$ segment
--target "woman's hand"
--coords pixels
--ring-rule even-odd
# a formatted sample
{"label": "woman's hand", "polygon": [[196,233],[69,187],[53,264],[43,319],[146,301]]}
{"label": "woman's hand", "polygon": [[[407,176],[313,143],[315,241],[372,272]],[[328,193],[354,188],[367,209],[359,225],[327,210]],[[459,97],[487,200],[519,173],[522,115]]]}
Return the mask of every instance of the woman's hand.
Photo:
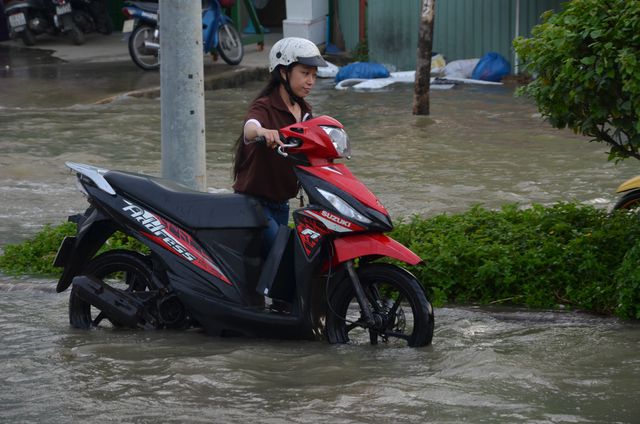
{"label": "woman's hand", "polygon": [[279,132],[276,130],[272,130],[263,128],[250,121],[245,124],[244,133],[245,140],[252,140],[259,136],[263,136],[268,147],[273,149],[283,144],[280,140]]}
{"label": "woman's hand", "polygon": [[263,128],[258,128],[257,135],[265,137],[266,145],[274,150],[279,145],[284,145],[280,140],[280,136],[278,130],[271,130]]}

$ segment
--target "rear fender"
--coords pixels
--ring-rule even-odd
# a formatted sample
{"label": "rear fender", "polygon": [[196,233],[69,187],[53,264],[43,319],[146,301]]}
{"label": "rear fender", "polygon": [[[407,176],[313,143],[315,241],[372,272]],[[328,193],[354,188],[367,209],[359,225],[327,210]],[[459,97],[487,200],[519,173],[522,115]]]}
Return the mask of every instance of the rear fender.
{"label": "rear fender", "polygon": [[54,264],[65,268],[58,282],[56,290],[59,293],[67,289],[75,276],[80,275],[85,265],[97,252],[106,241],[116,230],[114,222],[100,211],[93,209],[83,222],[79,223],[77,235],[70,240],[66,238],[61,245]]}
{"label": "rear fender", "polygon": [[624,182],[617,188],[616,192],[619,193],[628,191],[636,189],[640,189],[640,176],[636,176]]}
{"label": "rear fender", "polygon": [[333,243],[335,252],[332,266],[360,257],[371,256],[381,256],[388,257],[402,261],[410,265],[416,265],[422,262],[422,259],[402,244],[383,234],[379,233],[370,233],[347,236],[335,239]]}

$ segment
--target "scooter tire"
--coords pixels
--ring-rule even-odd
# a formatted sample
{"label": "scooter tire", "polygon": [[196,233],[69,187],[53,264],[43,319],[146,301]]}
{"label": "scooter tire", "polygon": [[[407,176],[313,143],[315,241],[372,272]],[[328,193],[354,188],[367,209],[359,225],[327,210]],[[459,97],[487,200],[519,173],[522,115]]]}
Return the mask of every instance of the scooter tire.
{"label": "scooter tire", "polygon": [[84,34],[80,28],[74,24],[69,32],[69,33],[74,44],[75,45],[81,45],[85,43],[85,38]]}
{"label": "scooter tire", "polygon": [[369,343],[375,345],[380,339],[384,342],[397,342],[403,346],[420,347],[431,344],[434,330],[433,310],[420,283],[407,271],[394,265],[377,263],[361,266],[357,272],[360,282],[375,316],[376,326],[372,329],[365,329],[357,323],[362,321],[360,309],[355,300],[355,291],[349,276],[339,282],[330,298],[326,324],[326,335],[329,343]]}
{"label": "scooter tire", "polygon": [[113,33],[114,29],[114,25],[112,20],[110,16],[106,15],[101,20],[98,25],[97,31],[102,34],[105,35],[109,35]]}
{"label": "scooter tire", "polygon": [[[145,54],[148,53],[143,44],[145,39],[149,38],[149,34],[153,35],[155,28],[143,24],[134,29],[129,38],[128,47],[130,55],[134,63],[143,70],[158,70],[160,67],[160,60],[159,51],[154,54]],[[142,59],[149,56],[150,60]]]}
{"label": "scooter tire", "polygon": [[614,205],[613,210],[627,210],[636,209],[640,207],[640,189],[635,189],[637,190],[632,190],[625,193],[618,200]]}
{"label": "scooter tire", "polygon": [[96,22],[98,32],[104,35],[109,35],[113,33],[114,29],[114,24],[112,19],[108,12],[106,5],[106,1],[99,4],[96,8],[94,18]]}
{"label": "scooter tire", "polygon": [[242,61],[244,52],[241,36],[235,27],[229,24],[223,24],[218,29],[218,40],[217,51],[225,62],[230,65],[237,65]]}
{"label": "scooter tire", "polygon": [[34,46],[36,43],[36,39],[34,33],[27,27],[26,29],[25,27],[21,33],[21,38],[24,45],[29,46]]}
{"label": "scooter tire", "polygon": [[[127,277],[133,276],[136,278],[126,279],[132,285],[126,290],[137,291],[143,291],[149,288],[152,280],[152,270],[148,258],[140,253],[132,251],[122,250],[112,250],[101,254],[88,262],[83,271],[83,275],[92,276],[102,280],[115,273],[129,273]],[[72,327],[82,329],[89,329],[98,325],[97,318],[92,316],[92,306],[79,297],[74,287],[72,287],[69,300],[69,319]],[[114,327],[120,327],[119,323],[110,320]]]}

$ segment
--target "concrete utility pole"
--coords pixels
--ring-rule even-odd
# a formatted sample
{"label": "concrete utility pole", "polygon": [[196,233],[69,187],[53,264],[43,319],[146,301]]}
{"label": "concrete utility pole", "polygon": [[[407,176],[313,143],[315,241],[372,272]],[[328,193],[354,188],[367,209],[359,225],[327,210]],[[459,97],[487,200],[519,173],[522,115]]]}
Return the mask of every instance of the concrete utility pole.
{"label": "concrete utility pole", "polygon": [[159,10],[161,39],[160,43],[161,111],[162,176],[197,190],[206,191],[206,174],[203,63],[202,28],[202,9],[200,1],[188,0],[159,0]]}
{"label": "concrete utility pole", "polygon": [[433,34],[435,10],[435,0],[422,0],[422,4],[418,39],[417,58],[417,63],[414,90],[413,115],[429,115],[429,96],[430,82],[431,60],[433,40]]}

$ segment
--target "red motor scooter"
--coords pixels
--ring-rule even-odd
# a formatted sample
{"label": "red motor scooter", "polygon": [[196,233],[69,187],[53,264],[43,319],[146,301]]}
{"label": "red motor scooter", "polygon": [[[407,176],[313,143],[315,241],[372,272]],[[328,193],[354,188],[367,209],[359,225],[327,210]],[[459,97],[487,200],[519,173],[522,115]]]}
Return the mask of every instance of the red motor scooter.
{"label": "red motor scooter", "polygon": [[[201,327],[211,335],[301,339],[325,339],[332,343],[361,342],[376,344],[380,341],[422,347],[431,343],[434,325],[432,308],[422,287],[413,275],[397,265],[375,261],[381,258],[392,258],[415,266],[422,259],[383,233],[393,229],[389,215],[378,199],[344,166],[333,161],[350,154],[348,137],[342,125],[333,118],[323,116],[280,129],[285,146],[277,151],[294,162],[294,168],[310,204],[293,212],[294,229],[281,225],[267,258],[261,258],[262,234],[266,221],[258,199],[239,194],[210,194],[194,191],[168,180],[129,172],[110,171],[76,163],[66,163],[76,173],[79,185],[91,205],[84,215],[74,218],[78,224],[78,235],[64,239],[54,264],[65,268],[56,288],[60,293],[72,285],[69,307],[70,325],[80,328],[109,325],[116,327],[157,329]],[[94,256],[116,230],[131,235],[148,247],[148,253],[114,250]]]}

